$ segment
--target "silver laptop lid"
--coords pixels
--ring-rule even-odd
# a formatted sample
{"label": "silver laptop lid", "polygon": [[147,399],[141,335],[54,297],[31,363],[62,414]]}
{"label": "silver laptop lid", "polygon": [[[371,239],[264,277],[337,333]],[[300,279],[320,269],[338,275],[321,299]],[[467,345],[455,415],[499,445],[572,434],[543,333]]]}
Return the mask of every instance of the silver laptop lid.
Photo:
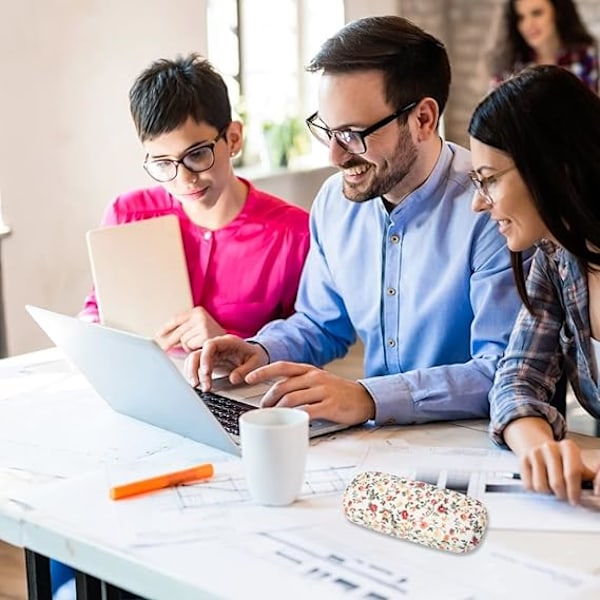
{"label": "silver laptop lid", "polygon": [[86,322],[79,319],[32,306],[25,306],[28,312],[57,346],[61,348],[101,397],[116,411],[151,424],[236,455],[240,454],[239,447],[200,399],[197,394],[169,358],[154,341],[137,335]]}

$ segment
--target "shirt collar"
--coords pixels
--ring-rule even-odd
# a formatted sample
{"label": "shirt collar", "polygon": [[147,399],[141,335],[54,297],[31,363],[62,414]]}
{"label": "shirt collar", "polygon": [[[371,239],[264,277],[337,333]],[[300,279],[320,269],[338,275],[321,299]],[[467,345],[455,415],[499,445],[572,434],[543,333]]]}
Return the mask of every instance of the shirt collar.
{"label": "shirt collar", "polygon": [[[436,198],[438,188],[447,178],[447,173],[453,157],[453,153],[449,145],[442,140],[441,145],[441,150],[435,165],[428,177],[421,185],[407,195],[395,208],[392,212],[397,212],[400,210],[407,210],[407,208],[422,200]],[[382,198],[378,199],[383,210],[386,210]]]}
{"label": "shirt collar", "polygon": [[534,244],[536,248],[538,248],[551,258],[555,258],[561,246],[550,240],[546,239],[542,239]]}

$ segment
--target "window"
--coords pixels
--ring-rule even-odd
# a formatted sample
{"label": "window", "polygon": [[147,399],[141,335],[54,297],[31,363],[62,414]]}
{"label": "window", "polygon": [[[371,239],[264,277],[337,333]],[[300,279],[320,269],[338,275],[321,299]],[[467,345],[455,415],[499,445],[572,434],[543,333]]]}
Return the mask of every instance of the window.
{"label": "window", "polygon": [[[305,72],[306,65],[325,40],[344,25],[344,4],[342,0],[209,0],[208,9],[208,58],[224,76],[228,84],[233,107],[246,126],[245,165],[266,160],[264,129],[293,120],[295,125],[301,122],[307,151],[324,151],[312,143],[304,130],[303,119],[316,109],[318,76]],[[267,21],[277,25],[267,27]]]}

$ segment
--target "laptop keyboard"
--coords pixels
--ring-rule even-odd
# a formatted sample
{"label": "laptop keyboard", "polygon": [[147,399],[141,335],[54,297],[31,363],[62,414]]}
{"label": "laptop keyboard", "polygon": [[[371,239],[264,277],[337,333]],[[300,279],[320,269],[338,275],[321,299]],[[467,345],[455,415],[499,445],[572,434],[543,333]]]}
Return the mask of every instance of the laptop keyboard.
{"label": "laptop keyboard", "polygon": [[241,414],[256,407],[246,404],[209,392],[203,392],[197,389],[196,391],[201,399],[207,406],[211,412],[229,434],[239,435],[239,424],[238,420]]}

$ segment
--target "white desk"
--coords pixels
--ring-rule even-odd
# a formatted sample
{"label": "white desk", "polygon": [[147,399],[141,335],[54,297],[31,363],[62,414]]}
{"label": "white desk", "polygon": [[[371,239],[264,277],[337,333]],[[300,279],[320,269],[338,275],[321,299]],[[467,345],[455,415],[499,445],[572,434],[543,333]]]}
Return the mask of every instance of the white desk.
{"label": "white desk", "polygon": [[[290,508],[266,509],[243,500],[243,491],[229,492],[228,500],[193,504],[195,488],[171,489],[131,501],[109,502],[107,482],[117,471],[127,471],[132,463],[179,466],[179,461],[214,462],[216,471],[228,474],[227,485],[239,480],[239,461],[223,453],[114,413],[89,388],[55,349],[0,361],[0,539],[71,565],[83,572],[147,598],[183,600],[202,597],[295,598],[363,597],[370,580],[382,597],[429,598],[433,592],[427,586],[441,586],[448,591],[439,598],[503,598],[505,573],[497,566],[503,564],[511,578],[513,555],[532,561],[531,576],[555,570],[557,591],[567,578],[599,576],[569,598],[600,598],[600,531],[584,533],[490,529],[481,547],[469,556],[447,555],[361,529],[345,521],[339,500],[345,479],[369,457],[402,455],[403,448],[457,447],[494,450],[482,421],[407,427],[358,428],[312,444],[309,459],[310,476],[328,476],[313,480],[313,487]],[[600,448],[600,439],[576,436],[592,452]],[[510,591],[510,598],[531,597],[531,591],[520,588]],[[410,583],[389,582],[405,569]],[[425,570],[436,575],[410,587]],[[152,514],[146,525],[138,516]],[[351,589],[358,576],[362,587]],[[400,594],[401,585],[407,585],[408,593]],[[560,597],[545,593],[543,598]]]}

